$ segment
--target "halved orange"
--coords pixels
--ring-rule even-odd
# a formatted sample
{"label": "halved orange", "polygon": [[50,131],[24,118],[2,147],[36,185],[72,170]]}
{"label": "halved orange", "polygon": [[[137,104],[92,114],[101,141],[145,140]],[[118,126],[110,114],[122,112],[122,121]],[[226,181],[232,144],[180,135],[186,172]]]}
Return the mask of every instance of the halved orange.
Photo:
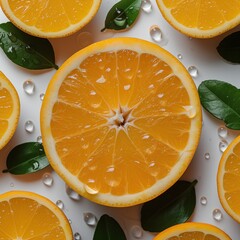
{"label": "halved orange", "polygon": [[176,225],[165,230],[157,235],[154,239],[155,240],[207,240],[231,240],[231,238],[222,230],[210,224],[193,222],[187,222],[189,223],[184,223]]}
{"label": "halved orange", "polygon": [[64,37],[74,33],[83,27],[94,17],[98,10],[101,4],[101,0],[69,0],[65,1],[53,0],[50,1],[46,0],[39,1],[19,0],[0,0],[1,5],[3,11],[10,20],[15,25],[22,30],[32,35],[45,38],[51,38]]}
{"label": "halved orange", "polygon": [[72,240],[73,238],[72,231],[68,220],[62,211],[53,203],[48,199],[44,197],[32,192],[20,191],[11,191],[0,195],[0,239],[8,240],[12,239],[21,240],[51,240],[55,239],[64,240]]}
{"label": "halved orange", "polygon": [[20,102],[18,94],[15,88],[8,78],[0,71],[0,150],[9,142],[16,130],[18,123],[20,112]]}
{"label": "halved orange", "polygon": [[240,2],[236,0],[174,0],[156,0],[160,10],[162,14],[169,23],[175,28],[179,31],[189,36],[199,38],[210,38],[221,34],[231,29],[236,26],[240,23]]}
{"label": "halved orange", "polygon": [[218,169],[217,177],[217,181],[218,193],[220,201],[223,207],[230,216],[238,222],[240,223],[240,188],[239,184],[240,178],[240,136],[235,138],[224,152],[221,158]]}
{"label": "halved orange", "polygon": [[96,43],[78,52],[65,62],[52,78],[45,95],[41,111],[41,129],[44,147],[48,158],[52,166],[61,177],[76,191],[87,198],[101,204],[120,207],[134,205],[151,199],[162,193],[177,181],[186,169],[192,159],[198,144],[201,130],[201,109],[197,90],[190,76],[182,64],[168,52],[154,44],[143,40],[132,38],[115,38]]}

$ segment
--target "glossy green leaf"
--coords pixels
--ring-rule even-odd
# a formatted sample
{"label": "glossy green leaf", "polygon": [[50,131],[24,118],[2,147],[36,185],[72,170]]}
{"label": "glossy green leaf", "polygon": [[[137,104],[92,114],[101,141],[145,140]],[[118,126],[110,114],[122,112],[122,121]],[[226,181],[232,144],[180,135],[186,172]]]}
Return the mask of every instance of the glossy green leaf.
{"label": "glossy green leaf", "polygon": [[58,69],[58,67],[55,63],[55,57],[53,49],[51,43],[46,39],[35,37],[23,32],[14,26],[11,22],[9,22],[0,24],[0,46],[9,59],[16,64],[22,67],[33,70],[53,68]]}
{"label": "glossy green leaf", "polygon": [[15,175],[26,174],[36,172],[50,165],[45,154],[42,144],[37,142],[28,142],[19,145],[13,148],[10,152],[7,157],[6,166],[7,164],[7,169],[3,170],[4,173],[8,172]]}
{"label": "glossy green leaf", "polygon": [[118,223],[115,219],[105,214],[102,216],[101,216],[100,220],[99,220],[94,233],[93,240],[127,240],[126,236],[125,236],[124,232]]}
{"label": "glossy green leaf", "polygon": [[201,83],[198,88],[201,103],[204,108],[211,114],[217,118],[224,121],[227,127],[232,129],[239,130],[240,128],[240,90],[234,86],[226,82],[217,80],[206,80]]}
{"label": "glossy green leaf", "polygon": [[134,23],[138,16],[140,11],[142,0],[121,0],[112,7],[108,13],[105,22],[105,27],[100,31],[104,31],[106,29],[122,30],[128,28]]}
{"label": "glossy green leaf", "polygon": [[158,197],[146,203],[142,206],[141,213],[141,222],[143,229],[152,232],[160,232],[167,228],[177,224],[186,222],[192,214],[194,210],[196,204],[196,200],[195,187],[197,180],[193,181],[194,182],[180,181],[176,182],[172,187]]}
{"label": "glossy green leaf", "polygon": [[231,34],[224,38],[220,43],[217,48],[217,50],[221,57],[222,57],[226,60],[233,63],[240,63],[240,31],[239,31]]}

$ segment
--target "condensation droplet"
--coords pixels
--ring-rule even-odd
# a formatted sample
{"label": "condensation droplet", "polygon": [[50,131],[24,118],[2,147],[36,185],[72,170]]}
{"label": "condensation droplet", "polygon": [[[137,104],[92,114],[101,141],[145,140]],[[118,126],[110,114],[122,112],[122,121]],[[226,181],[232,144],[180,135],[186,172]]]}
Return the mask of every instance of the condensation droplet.
{"label": "condensation droplet", "polygon": [[97,222],[97,219],[95,215],[91,213],[87,212],[89,213],[84,213],[83,216],[84,214],[84,219],[85,223],[89,226],[96,226]]}
{"label": "condensation droplet", "polygon": [[61,200],[57,200],[56,204],[60,209],[64,209],[64,204]]}
{"label": "condensation droplet", "polygon": [[221,153],[222,151],[222,153],[226,150],[228,146],[228,142],[225,140],[221,140],[219,144],[219,149]]}
{"label": "condensation droplet", "polygon": [[200,200],[201,205],[205,205],[203,206],[207,205],[207,198],[204,196],[203,195],[200,199]]}
{"label": "condensation droplet", "polygon": [[93,37],[91,33],[89,32],[82,32],[78,34],[77,39],[77,45],[79,49],[85,48],[86,47],[93,43]]}
{"label": "condensation droplet", "polygon": [[81,240],[81,236],[77,231],[74,235],[74,240]]}
{"label": "condensation droplet", "polygon": [[177,58],[181,60],[182,58],[183,60],[183,58],[182,54],[178,54],[177,57]]}
{"label": "condensation droplet", "polygon": [[41,101],[43,101],[45,94],[43,93],[41,93],[40,96],[39,96]]}
{"label": "condensation droplet", "polygon": [[198,70],[195,66],[190,66],[189,68],[188,66],[188,71],[191,76],[195,78],[198,77],[198,73],[199,75]]}
{"label": "condensation droplet", "polygon": [[212,213],[213,217],[216,221],[221,221],[223,219],[223,215],[220,209],[214,209]]}
{"label": "condensation droplet", "polygon": [[139,239],[143,237],[143,232],[142,228],[136,225],[134,226],[132,226],[131,231],[132,236],[137,239]]}
{"label": "condensation droplet", "polygon": [[25,122],[25,128],[26,132],[31,133],[34,131],[35,127],[33,122],[29,120]]}
{"label": "condensation droplet", "polygon": [[206,160],[209,160],[210,158],[210,153],[205,153],[204,156]]}
{"label": "condensation droplet", "polygon": [[218,136],[221,138],[226,138],[228,134],[228,132],[226,128],[224,127],[219,127],[218,130]]}
{"label": "condensation droplet", "polygon": [[76,201],[78,201],[82,198],[81,197],[78,193],[73,190],[68,186],[66,186],[66,192],[69,197],[70,198]]}
{"label": "condensation droplet", "polygon": [[143,0],[142,3],[141,7],[144,12],[148,13],[152,12],[152,5],[150,0]]}
{"label": "condensation droplet", "polygon": [[160,43],[162,40],[162,32],[158,26],[156,25],[154,25],[150,27],[150,35],[153,40],[158,43]]}
{"label": "condensation droplet", "polygon": [[29,95],[33,95],[35,91],[35,83],[34,85],[33,81],[29,80],[26,80],[23,84],[23,88],[26,94],[27,93]]}
{"label": "condensation droplet", "polygon": [[38,136],[37,138],[37,142],[40,143],[42,143],[42,136]]}
{"label": "condensation droplet", "polygon": [[49,187],[51,187],[52,186],[54,181],[50,173],[44,173],[42,177],[42,180],[43,184]]}

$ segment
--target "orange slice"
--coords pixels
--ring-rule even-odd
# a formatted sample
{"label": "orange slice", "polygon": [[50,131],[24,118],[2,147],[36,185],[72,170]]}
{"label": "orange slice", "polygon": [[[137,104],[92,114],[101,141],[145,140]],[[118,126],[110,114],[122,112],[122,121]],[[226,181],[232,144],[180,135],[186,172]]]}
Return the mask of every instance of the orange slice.
{"label": "orange slice", "polygon": [[179,239],[186,240],[216,240],[231,240],[231,239],[225,232],[218,228],[212,225],[204,223],[199,223],[189,222],[187,223],[179,224],[169,228],[158,234],[154,239],[155,240],[181,240]]}
{"label": "orange slice", "polygon": [[221,34],[231,29],[236,26],[240,23],[240,2],[236,0],[174,0],[156,0],[160,10],[162,14],[169,23],[175,28],[179,31],[189,36],[199,38],[210,38]]}
{"label": "orange slice", "polygon": [[65,1],[53,0],[50,1],[46,0],[39,1],[19,0],[0,0],[0,2],[3,11],[13,24],[22,30],[32,35],[45,38],[51,38],[64,37],[74,33],[83,27],[94,17],[98,10],[101,4],[101,0],[69,0]]}
{"label": "orange slice", "polygon": [[176,182],[187,168],[196,150],[199,140],[201,128],[201,114],[199,98],[195,85],[188,73],[181,63],[169,53],[155,44],[143,40],[131,38],[118,38],[103,41],[92,45],[78,52],[65,62],[51,80],[45,95],[41,111],[41,128],[44,147],[48,158],[52,166],[61,177],[76,191],[90,200],[106,205],[115,206],[128,206],[147,201],[159,195]]}
{"label": "orange slice", "polygon": [[68,220],[64,214],[56,205],[46,198],[31,192],[19,191],[12,191],[0,195],[0,210],[1,214],[0,223],[0,239],[33,240],[51,240],[55,239],[64,240],[69,240],[73,239],[72,232],[70,225]]}
{"label": "orange slice", "polygon": [[18,94],[16,90],[8,78],[0,71],[0,150],[9,142],[15,132],[15,131],[17,127],[20,113],[20,103]]}
{"label": "orange slice", "polygon": [[240,223],[240,204],[239,206],[240,198],[240,188],[239,184],[240,178],[240,136],[236,137],[224,152],[221,158],[218,169],[217,177],[217,181],[218,193],[220,201],[223,207],[230,216],[238,222]]}

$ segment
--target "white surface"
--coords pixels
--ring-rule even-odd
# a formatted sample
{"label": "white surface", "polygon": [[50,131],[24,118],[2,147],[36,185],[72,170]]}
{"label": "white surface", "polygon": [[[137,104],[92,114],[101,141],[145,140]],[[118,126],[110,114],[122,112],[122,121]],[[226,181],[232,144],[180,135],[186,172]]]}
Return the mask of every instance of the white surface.
{"label": "white surface", "polygon": [[[56,59],[56,63],[59,65],[81,47],[78,41],[78,34],[82,32],[91,32],[94,42],[102,39],[121,36],[129,36],[136,37],[152,41],[149,32],[149,28],[153,25],[158,25],[161,29],[164,35],[165,41],[164,48],[176,56],[180,53],[183,56],[182,63],[187,67],[194,65],[199,69],[199,76],[194,79],[197,86],[204,80],[209,79],[216,79],[229,82],[240,88],[239,77],[240,70],[239,66],[227,63],[219,57],[216,48],[220,41],[225,36],[229,34],[229,32],[213,39],[207,40],[190,39],[174,30],[162,17],[157,7],[156,3],[152,0],[153,11],[150,13],[141,12],[137,22],[132,29],[121,33],[111,32],[99,32],[104,25],[105,16],[110,8],[117,0],[103,0],[102,5],[97,15],[90,24],[78,33],[64,39],[59,39],[51,40],[55,51]],[[182,178],[182,179],[191,181],[197,178],[198,182],[196,187],[197,197],[197,204],[193,215],[190,220],[193,221],[210,223],[222,229],[228,233],[233,240],[239,239],[240,233],[240,226],[226,214],[222,208],[217,195],[216,180],[216,173],[221,154],[218,147],[220,140],[217,129],[224,124],[203,111],[203,127],[201,141],[195,156],[191,164]],[[87,240],[91,239],[95,229],[86,225],[83,220],[83,212],[93,212],[99,219],[102,214],[106,213],[115,218],[120,224],[124,230],[128,240],[132,240],[136,239],[131,235],[131,227],[134,225],[140,225],[140,210],[141,206],[119,209],[104,207],[90,202],[83,198],[78,202],[71,200],[67,195],[65,189],[65,185],[61,179],[48,167],[48,168],[35,174],[18,176],[0,173],[0,193],[11,190],[16,190],[20,189],[36,192],[46,196],[54,202],[60,199],[64,202],[65,206],[64,211],[68,218],[71,219],[73,232],[79,232],[83,240]],[[41,105],[41,101],[39,95],[44,92],[51,77],[55,72],[55,70],[45,71],[28,71],[11,63],[0,49],[0,68],[13,83],[17,89],[20,96],[21,104],[21,115],[19,125],[15,135],[11,141],[4,149],[0,151],[0,171],[5,168],[6,157],[9,151],[15,146],[21,143],[31,141],[36,141],[37,136],[41,135],[39,123],[39,112]],[[36,91],[34,95],[30,96],[24,93],[22,86],[24,81],[30,79],[36,84]],[[51,187],[46,187],[42,182],[41,177],[46,172],[52,172],[54,179],[54,185]],[[35,130],[31,135],[24,130],[24,123],[28,120],[32,120],[35,125]],[[212,211],[216,208],[222,209],[223,215],[223,220],[218,222],[212,218]],[[239,131],[228,131],[227,141],[230,142],[233,138],[239,134]],[[200,204],[200,198],[205,195],[209,201],[205,207]],[[152,239],[153,234],[144,231],[143,239],[148,240]],[[5,22],[8,20],[0,10],[0,22]],[[210,159],[206,160],[203,155],[208,152],[210,153]],[[240,29],[235,28],[232,32]]]}

